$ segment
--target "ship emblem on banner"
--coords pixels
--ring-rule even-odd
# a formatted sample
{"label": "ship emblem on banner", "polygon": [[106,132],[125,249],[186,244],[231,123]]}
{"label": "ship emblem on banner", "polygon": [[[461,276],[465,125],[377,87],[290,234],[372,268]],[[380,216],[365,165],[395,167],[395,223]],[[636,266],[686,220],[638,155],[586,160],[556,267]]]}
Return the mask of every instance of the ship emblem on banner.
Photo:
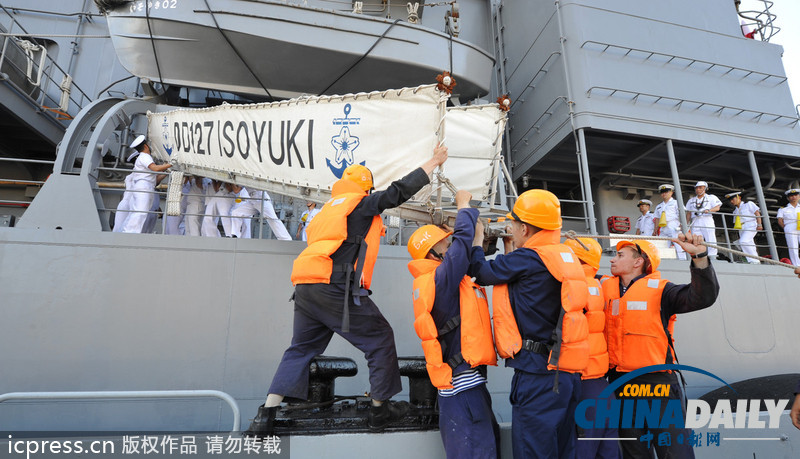
{"label": "ship emblem on banner", "polygon": [[173,149],[172,145],[169,138],[169,124],[167,116],[164,116],[162,125],[162,134],[164,141],[163,145],[165,152],[166,150],[167,155],[171,156]]}
{"label": "ship emblem on banner", "polygon": [[[355,126],[360,124],[360,118],[348,118],[352,109],[351,104],[347,103],[344,108],[344,118],[334,118],[331,123],[335,126],[341,126],[339,134],[331,138],[331,144],[335,151],[333,163],[329,158],[325,158],[328,167],[336,178],[341,178],[345,169],[355,163],[354,152],[360,144],[359,137],[352,135],[349,126]],[[365,160],[359,164],[365,165]]]}

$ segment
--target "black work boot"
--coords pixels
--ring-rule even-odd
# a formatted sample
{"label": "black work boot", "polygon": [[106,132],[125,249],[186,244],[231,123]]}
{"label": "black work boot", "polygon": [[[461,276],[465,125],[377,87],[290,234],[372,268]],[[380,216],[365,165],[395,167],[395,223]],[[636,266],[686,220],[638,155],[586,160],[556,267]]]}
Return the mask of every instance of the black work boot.
{"label": "black work boot", "polygon": [[242,434],[247,437],[261,437],[271,435],[274,433],[274,422],[278,408],[278,406],[267,408],[262,404],[258,409],[257,415],[252,421],[248,429]]}
{"label": "black work boot", "polygon": [[369,428],[374,432],[382,431],[388,425],[405,417],[409,411],[410,405],[404,401],[386,401],[380,406],[371,406],[368,421]]}

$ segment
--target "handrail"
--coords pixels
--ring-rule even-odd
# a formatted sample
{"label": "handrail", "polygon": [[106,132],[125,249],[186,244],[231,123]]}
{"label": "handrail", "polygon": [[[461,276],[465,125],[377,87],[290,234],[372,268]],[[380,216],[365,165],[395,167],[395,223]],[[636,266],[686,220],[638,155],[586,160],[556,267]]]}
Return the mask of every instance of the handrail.
{"label": "handrail", "polygon": [[11,400],[40,400],[44,399],[53,400],[96,399],[133,399],[138,398],[142,399],[153,398],[197,398],[214,397],[226,402],[231,407],[233,414],[233,432],[239,431],[241,426],[240,410],[235,399],[227,393],[216,390],[155,390],[153,391],[68,391],[46,392],[13,392],[0,395],[0,403]]}
{"label": "handrail", "polygon": [[709,65],[705,70],[705,73],[715,67],[721,67],[728,70],[721,76],[727,75],[735,70],[747,73],[740,79],[744,79],[752,75],[765,76],[756,82],[756,84],[762,83],[771,78],[776,78],[780,80],[776,84],[776,86],[787,81],[787,77],[778,75],[761,72],[754,70],[706,61],[698,59],[663,53],[613,44],[587,40],[580,47],[585,48],[589,45],[599,45],[604,48],[598,52],[604,53],[610,49],[617,49],[625,51],[624,57],[628,56],[633,52],[647,54],[644,60],[648,60],[655,56],[669,59],[663,64],[671,64],[678,65],[681,60],[690,62],[684,68],[688,68],[695,64]]}
{"label": "handrail", "polygon": [[688,99],[682,99],[669,96],[659,95],[613,88],[598,86],[593,86],[587,90],[587,97],[590,97],[595,90],[608,92],[605,97],[611,97],[618,93],[622,94],[633,95],[631,99],[635,104],[641,96],[656,99],[651,103],[655,104],[663,100],[676,102],[673,108],[679,109],[684,103],[698,105],[692,109],[697,110],[703,107],[715,108],[714,114],[721,114],[725,110],[737,110],[737,112],[730,117],[732,118],[746,113],[755,115],[749,121],[760,121],[763,116],[775,117],[767,122],[772,123],[781,119],[791,120],[784,127],[792,126],[792,128],[796,127],[800,121],[800,118],[765,112],[760,112],[753,110],[729,106],[708,102],[696,101]]}

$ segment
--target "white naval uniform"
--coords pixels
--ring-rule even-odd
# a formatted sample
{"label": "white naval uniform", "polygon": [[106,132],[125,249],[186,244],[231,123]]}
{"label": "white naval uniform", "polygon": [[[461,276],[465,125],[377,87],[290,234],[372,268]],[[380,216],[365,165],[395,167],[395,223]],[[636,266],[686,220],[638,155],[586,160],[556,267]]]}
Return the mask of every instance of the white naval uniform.
{"label": "white naval uniform", "polygon": [[[735,208],[733,212],[734,226],[737,215],[740,218],[742,229],[739,230],[739,239],[733,243],[738,245],[742,251],[750,255],[758,256],[756,247],[754,242],[754,238],[757,233],[757,221],[755,212],[759,211],[758,206],[751,201],[746,202],[741,202],[739,206]],[[748,257],[747,262],[755,264],[761,263],[756,259]]]}
{"label": "white naval uniform", "polygon": [[133,175],[129,174],[125,179],[125,191],[121,200],[117,207],[115,214],[113,232],[122,232],[123,227],[131,209],[132,193],[132,183]]}
{"label": "white naval uniform", "polygon": [[[208,185],[205,203],[205,215],[202,222],[201,233],[203,237],[219,237],[221,236],[217,225],[221,217],[229,217],[231,208],[234,203],[234,194],[227,190],[224,183],[221,183],[218,191],[215,192],[213,185]],[[231,232],[230,223],[230,218],[222,219],[223,229],[226,236],[230,236]]]}
{"label": "white naval uniform", "polygon": [[785,236],[789,250],[790,259],[793,265],[800,266],[800,255],[798,252],[798,236],[800,236],[800,231],[797,227],[800,216],[800,202],[795,208],[790,204],[778,210],[777,218],[783,218]]}
{"label": "white naval uniform", "polygon": [[155,228],[159,215],[158,211],[161,203],[160,195],[154,193],[151,205],[150,210],[145,219],[145,222],[143,226],[142,233],[149,234],[155,232]]}
{"label": "white naval uniform", "polygon": [[184,222],[186,235],[193,236],[201,236],[201,227],[205,210],[205,197],[207,190],[211,183],[211,179],[206,178],[202,178],[200,187],[196,184],[196,178],[193,177],[190,181],[191,185],[187,194],[186,201],[186,214]]}
{"label": "white naval uniform", "polygon": [[635,227],[639,232],[640,235],[644,235],[649,236],[653,235],[655,229],[654,212],[648,212],[640,216],[636,223]]}
{"label": "white naval uniform", "polygon": [[[245,200],[241,203],[235,204],[231,212],[232,222],[232,235],[242,238],[251,238],[250,222],[250,218],[259,213],[263,215],[277,239],[282,240],[292,240],[286,228],[276,214],[270,198],[267,192],[249,188],[247,189],[243,188],[249,195],[250,199]],[[247,217],[245,218],[234,218],[236,217]]]}
{"label": "white naval uniform", "polygon": [[122,226],[122,232],[129,233],[141,233],[142,231],[148,214],[146,212],[150,209],[153,202],[156,182],[156,174],[150,173],[149,165],[154,163],[151,155],[147,153],[141,152],[136,159],[130,181],[131,185],[131,196],[129,210],[130,211]]}
{"label": "white naval uniform", "polygon": [[312,220],[321,210],[320,208],[316,207],[310,211],[308,210],[304,211],[301,215],[301,222],[303,223],[303,227],[301,236],[303,241],[307,241],[307,235],[306,231],[309,225]]}
{"label": "white naval uniform", "polygon": [[[189,191],[191,187],[191,181],[187,181],[182,185],[180,207],[180,216],[173,216],[167,215],[166,220],[164,233],[172,235],[181,235],[185,234],[186,225],[185,224],[185,213],[187,212],[188,198],[186,195]],[[184,226],[182,232],[180,225],[183,220]]]}
{"label": "white naval uniform", "polygon": [[[670,198],[669,201],[663,202],[658,204],[653,212],[655,221],[654,220],[654,225],[658,225],[662,213],[666,213],[666,227],[660,228],[660,235],[666,237],[675,238],[681,231],[679,212],[679,207],[677,202],[674,198]],[[678,260],[686,260],[686,256],[684,250],[678,245],[671,242],[669,244],[675,248]]]}
{"label": "white naval uniform", "polygon": [[[689,223],[692,233],[702,235],[705,241],[713,244],[717,243],[715,226],[713,216],[709,209],[722,205],[722,203],[716,196],[706,193],[701,199],[694,195],[686,204],[686,210],[690,213],[691,219]],[[708,247],[708,257],[715,257],[717,254],[717,249]],[[702,211],[710,211],[705,213]]]}

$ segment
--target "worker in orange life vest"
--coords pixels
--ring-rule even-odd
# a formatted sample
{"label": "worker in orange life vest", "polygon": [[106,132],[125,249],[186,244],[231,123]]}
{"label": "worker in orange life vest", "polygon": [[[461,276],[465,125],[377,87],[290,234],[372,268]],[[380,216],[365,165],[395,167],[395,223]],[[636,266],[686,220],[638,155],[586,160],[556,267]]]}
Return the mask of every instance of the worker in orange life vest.
{"label": "worker in orange life vest", "polygon": [[[589,289],[589,300],[585,313],[589,327],[589,336],[590,352],[589,363],[581,378],[581,401],[589,399],[598,399],[599,395],[608,385],[606,377],[609,367],[608,351],[604,334],[605,323],[604,302],[601,280],[602,276],[597,274],[599,267],[602,251],[600,244],[593,238],[578,238],[578,240],[570,239],[564,243],[575,252],[581,263]],[[611,440],[599,440],[603,438],[616,439],[619,435],[616,426],[603,426],[605,427],[582,430],[577,443],[577,459],[613,459],[620,458],[621,454],[618,442]],[[594,406],[586,410],[586,419],[594,421],[596,407]],[[610,407],[613,393],[605,406]]]}
{"label": "worker in orange life vest", "polygon": [[529,190],[519,196],[507,218],[511,219],[510,237],[504,238],[505,253],[490,261],[485,259],[482,232],[478,231],[471,255],[470,274],[482,285],[493,285],[493,310],[494,334],[498,352],[515,371],[509,396],[512,407],[512,443],[514,458],[544,458],[575,457],[576,429],[574,415],[580,393],[580,372],[587,366],[589,359],[588,328],[583,312],[588,300],[588,288],[578,260],[570,248],[559,243],[562,223],[560,203],[555,195],[545,190]]}
{"label": "worker in orange life vest", "polygon": [[429,175],[448,159],[447,147],[439,145],[434,149],[433,157],[401,179],[391,183],[387,189],[373,193],[373,177],[371,171],[362,165],[352,165],[345,169],[342,178],[334,183],[329,200],[308,226],[308,245],[294,262],[291,279],[295,287],[295,306],[292,344],[285,352],[272,381],[265,404],[260,407],[246,435],[267,435],[272,433],[277,409],[285,396],[307,400],[310,360],[324,352],[334,333],[338,334],[365,353],[369,368],[370,394],[372,401],[368,421],[369,428],[376,432],[404,416],[410,407],[404,402],[387,402],[402,389],[393,333],[391,327],[369,296],[373,268],[377,258],[380,238],[385,231],[380,214],[385,210],[399,206],[430,182]]}
{"label": "worker in orange life vest", "polygon": [[[408,266],[414,280],[412,294],[415,318],[414,327],[421,339],[431,383],[438,388],[439,424],[441,437],[448,458],[499,458],[499,428],[492,410],[491,398],[486,386],[486,365],[496,365],[497,361],[491,328],[491,324],[485,291],[466,276],[479,211],[468,206],[472,195],[463,189],[454,194],[458,212],[453,232],[446,232],[433,225],[425,225],[414,232],[408,243],[408,250],[413,259]],[[452,233],[452,245],[448,239]]]}
{"label": "worker in orange life vest", "polygon": [[[617,254],[611,261],[612,277],[602,283],[606,304],[606,335],[610,361],[609,382],[613,382],[627,373],[646,366],[677,363],[672,338],[675,315],[704,309],[712,305],[719,294],[719,283],[700,234],[680,233],[673,241],[691,256],[691,284],[676,285],[661,277],[658,267],[661,261],[658,250],[652,243],[645,241],[620,241],[617,245]],[[643,428],[619,428],[620,438],[639,438],[650,432],[654,438],[668,431],[673,441],[671,445],[661,445],[656,442],[652,445],[659,458],[671,457],[694,458],[693,450],[687,441],[682,444],[673,440],[681,434],[687,439],[689,434],[685,429],[661,428],[657,425],[649,426],[646,421]],[[659,371],[640,375],[626,384],[669,385],[670,392],[666,399],[681,399],[681,390],[674,372]],[[621,445],[624,458],[652,458],[651,446],[641,441],[622,441]],[[663,417],[667,404],[663,401],[659,418]]]}

